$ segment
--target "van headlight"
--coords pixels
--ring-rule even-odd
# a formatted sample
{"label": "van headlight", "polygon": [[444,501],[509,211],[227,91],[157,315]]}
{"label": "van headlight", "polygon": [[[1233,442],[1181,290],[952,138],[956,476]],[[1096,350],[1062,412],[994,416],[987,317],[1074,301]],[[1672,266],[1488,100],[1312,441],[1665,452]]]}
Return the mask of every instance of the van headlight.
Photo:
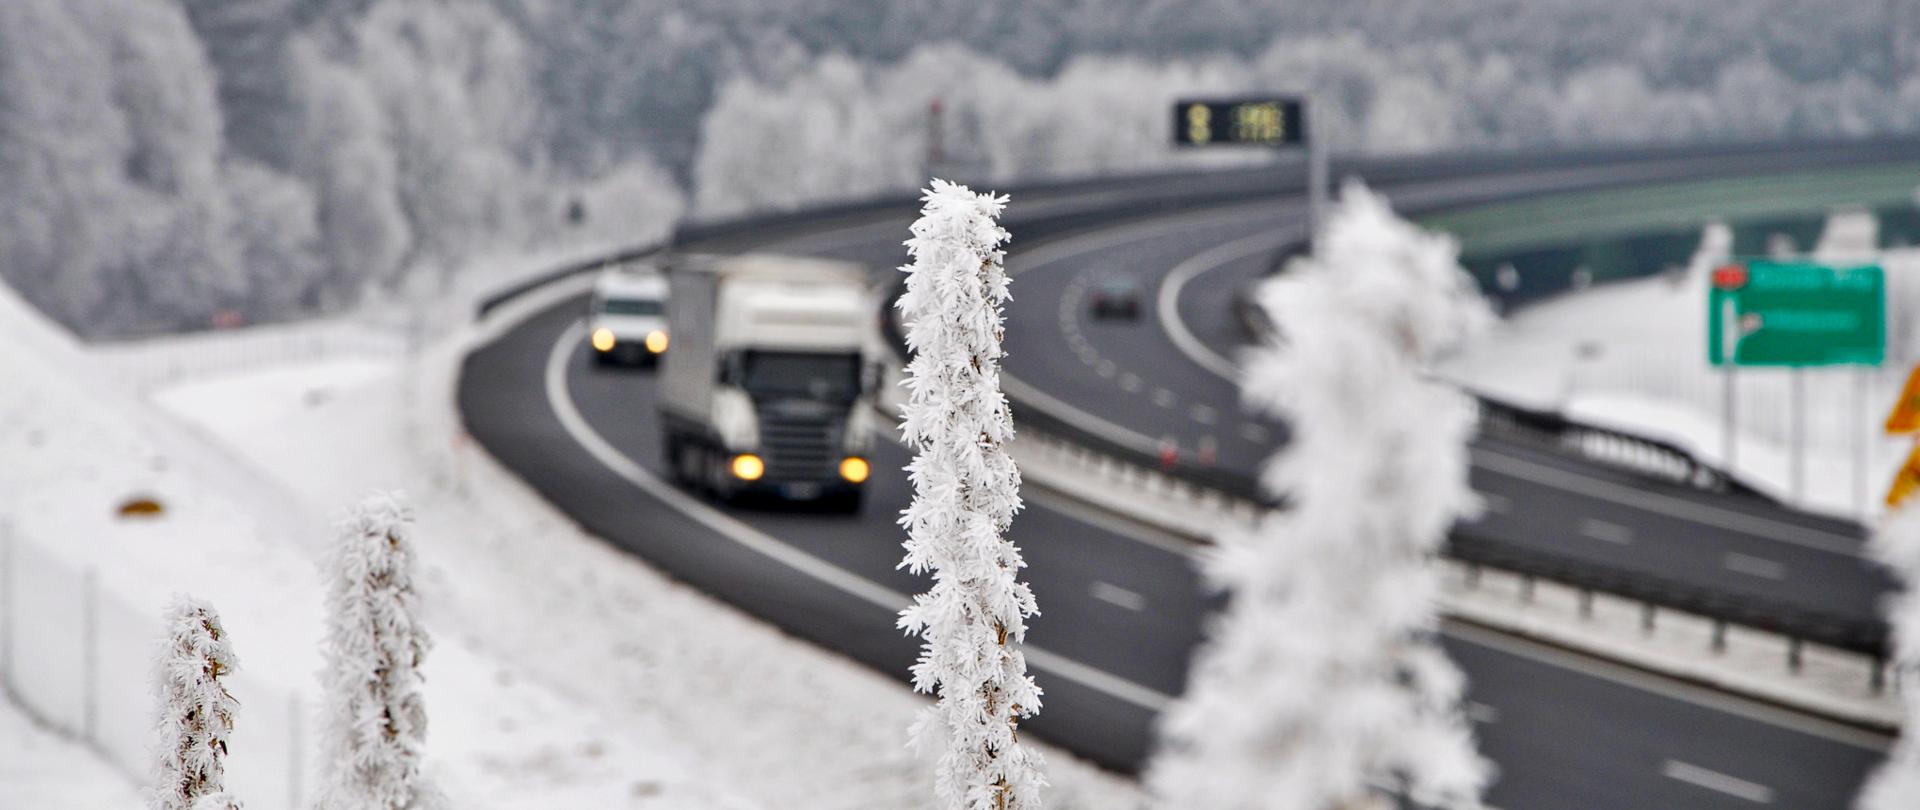
{"label": "van headlight", "polygon": [[765,469],[765,462],[756,455],[749,453],[735,455],[730,463],[729,468],[733,475],[737,478],[744,481],[756,481],[764,475]]}
{"label": "van headlight", "polygon": [[591,335],[591,345],[599,352],[607,352],[612,351],[616,343],[616,337],[611,330],[603,327],[594,330]]}
{"label": "van headlight", "polygon": [[848,482],[856,484],[863,483],[870,475],[870,464],[863,458],[852,455],[843,459],[839,466],[839,472],[842,478]]}
{"label": "van headlight", "polygon": [[652,354],[662,354],[667,349],[669,341],[667,333],[662,330],[655,330],[647,334],[644,341],[645,348]]}

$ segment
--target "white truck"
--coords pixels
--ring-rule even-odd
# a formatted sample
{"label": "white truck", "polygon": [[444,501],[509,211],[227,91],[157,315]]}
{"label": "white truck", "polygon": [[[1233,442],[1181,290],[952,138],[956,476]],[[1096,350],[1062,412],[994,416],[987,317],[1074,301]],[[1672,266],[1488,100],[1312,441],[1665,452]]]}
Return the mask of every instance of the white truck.
{"label": "white truck", "polygon": [[738,256],[681,256],[667,263],[673,298],[667,329],[675,342],[662,367],[657,400],[663,433],[662,451],[676,481],[728,501],[747,493],[803,501],[819,501],[857,512],[871,467],[866,453],[874,422],[873,398],[877,370],[872,327],[878,314],[862,266],[843,262],[772,255]]}
{"label": "white truck", "polygon": [[668,286],[665,276],[652,263],[630,266],[617,266],[603,272],[596,280],[589,305],[588,322],[588,339],[598,363],[607,364],[655,365],[667,350],[670,334],[666,320]]}

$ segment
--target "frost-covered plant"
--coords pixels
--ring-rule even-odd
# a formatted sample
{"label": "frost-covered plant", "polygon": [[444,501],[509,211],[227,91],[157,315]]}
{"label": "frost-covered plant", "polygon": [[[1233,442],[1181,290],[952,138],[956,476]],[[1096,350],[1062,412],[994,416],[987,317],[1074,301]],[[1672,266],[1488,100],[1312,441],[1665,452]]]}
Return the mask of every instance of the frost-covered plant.
{"label": "frost-covered plant", "polygon": [[1003,537],[1020,506],[1020,475],[1006,448],[1014,433],[1008,406],[999,385],[1003,313],[1009,290],[1000,246],[1009,236],[996,220],[1007,200],[936,179],[925,193],[920,218],[911,228],[905,293],[898,302],[913,357],[905,371],[910,397],[902,412],[902,434],[919,451],[908,468],[916,496],[899,521],[907,531],[903,566],[917,574],[931,571],[933,586],[901,614],[898,625],[926,642],[912,672],[916,691],[938,694],[938,702],[916,721],[911,734],[917,749],[941,751],[934,787],[944,806],[958,810],[1027,810],[1040,807],[1039,793],[1045,782],[1038,753],[1020,744],[1016,725],[1039,710],[1041,692],[1027,673],[1023,652],[1026,618],[1038,613],[1034,595],[1016,576],[1025,565],[1019,549]]}
{"label": "frost-covered plant", "polygon": [[420,667],[431,643],[418,618],[413,576],[415,554],[409,531],[410,515],[395,496],[380,495],[364,500],[340,526],[327,570],[327,602],[329,625],[324,649],[325,667],[322,676],[325,699],[319,808],[323,810],[410,810],[441,806],[439,794],[421,773],[426,723]]}
{"label": "frost-covered plant", "polygon": [[1893,632],[1894,670],[1906,706],[1902,736],[1884,765],[1875,773],[1855,803],[1859,810],[1908,810],[1920,806],[1920,508],[1907,506],[1890,513],[1871,542],[1871,552],[1904,583],[1904,593],[1890,603],[1888,616]]}
{"label": "frost-covered plant", "polygon": [[1468,399],[1422,374],[1423,364],[1477,332],[1490,319],[1486,306],[1457,261],[1457,245],[1396,218],[1384,201],[1356,183],[1348,185],[1315,256],[1295,262],[1258,292],[1278,334],[1248,358],[1243,394],[1249,406],[1270,410],[1291,422],[1292,440],[1263,470],[1262,485],[1290,502],[1249,531],[1228,533],[1205,568],[1208,581],[1232,596],[1195,661],[1187,695],[1162,719],[1162,748],[1148,770],[1149,786],[1165,807],[1229,810],[1350,808],[1384,804],[1384,793],[1404,795],[1422,807],[1475,808],[1490,773],[1459,710],[1465,680],[1435,643],[1437,576],[1431,562],[1452,522],[1475,509],[1465,446],[1475,421]]}
{"label": "frost-covered plant", "polygon": [[239,666],[217,612],[209,604],[178,594],[166,612],[167,635],[158,654],[154,674],[155,717],[152,748],[155,781],[148,800],[152,810],[198,810],[201,799],[224,793],[225,758],[238,704],[221,681]]}

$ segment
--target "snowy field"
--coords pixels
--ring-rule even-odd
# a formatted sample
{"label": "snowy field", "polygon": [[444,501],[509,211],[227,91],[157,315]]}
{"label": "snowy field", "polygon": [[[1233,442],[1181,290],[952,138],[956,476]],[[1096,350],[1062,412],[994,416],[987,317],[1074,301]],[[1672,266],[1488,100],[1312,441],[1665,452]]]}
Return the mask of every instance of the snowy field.
{"label": "snowy field", "polygon": [[[1517,402],[1561,410],[1577,420],[1671,441],[1716,465],[1724,463],[1723,374],[1706,361],[1707,273],[1727,258],[1728,233],[1717,226],[1705,232],[1700,248],[1684,272],[1608,284],[1526,308],[1505,321],[1486,341],[1448,362],[1443,371],[1479,390]],[[1838,262],[1882,262],[1889,284],[1889,340],[1887,362],[1881,369],[1819,368],[1804,370],[1806,463],[1797,492],[1793,467],[1793,371],[1741,368],[1736,379],[1734,470],[1741,478],[1786,501],[1835,515],[1871,517],[1881,511],[1880,498],[1911,444],[1882,434],[1879,427],[1920,351],[1913,337],[1920,320],[1920,253],[1910,249],[1879,252],[1872,217],[1856,212],[1831,216],[1813,257]]]}
{"label": "snowy field", "polygon": [[[437,642],[428,660],[429,770],[463,807],[918,808],[931,799],[930,767],[906,752],[906,728],[923,701],[895,681],[776,631],[585,535],[460,437],[450,400],[460,341],[445,340],[417,355],[311,360],[293,352],[276,364],[248,355],[239,374],[182,379],[155,389],[151,405],[129,393],[134,387],[92,372],[106,364],[0,289],[0,375],[19,383],[0,390],[0,454],[17,461],[0,470],[0,515],[13,523],[15,578],[24,616],[51,616],[21,642],[57,652],[49,663],[20,654],[12,665],[27,704],[54,726],[99,740],[97,754],[73,745],[45,750],[65,767],[118,773],[121,787],[145,772],[146,666],[166,596],[188,590],[220,608],[242,664],[232,688],[241,703],[228,781],[251,808],[291,808],[309,786],[321,616],[317,561],[336,511],[372,490],[403,489],[417,512],[426,618]],[[1134,784],[1048,750],[1054,808],[1125,808],[1142,803]],[[115,504],[136,494],[162,502],[164,514],[143,519],[116,518]],[[82,615],[96,622],[97,686],[85,686]]]}

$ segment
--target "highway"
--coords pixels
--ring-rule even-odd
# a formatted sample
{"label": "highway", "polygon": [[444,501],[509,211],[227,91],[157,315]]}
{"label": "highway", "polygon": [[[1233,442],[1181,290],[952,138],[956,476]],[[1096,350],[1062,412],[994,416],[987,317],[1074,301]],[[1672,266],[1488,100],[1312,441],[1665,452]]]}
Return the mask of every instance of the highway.
{"label": "highway", "polygon": [[[925,584],[896,569],[900,537],[891,519],[905,503],[904,452],[889,446],[878,452],[868,508],[857,517],[756,509],[718,510],[662,482],[649,375],[598,372],[588,363],[576,323],[584,303],[570,299],[526,318],[468,356],[458,400],[469,430],[488,450],[586,528],[702,589],[832,649],[902,679],[918,645],[894,629],[892,611]],[[1503,767],[1490,801],[1505,808],[1842,806],[1886,745],[1885,738],[1472,628],[1450,626],[1445,643],[1467,672],[1483,751]],[[1183,263],[1240,239],[1282,240],[1298,206],[1286,198],[1196,210],[1158,211],[1122,223],[1107,215],[1044,239],[1021,243],[1021,219],[1109,205],[1068,190],[1033,195],[1010,210],[1016,277],[1009,329],[1009,372],[1119,428],[1149,436],[1219,430],[1222,464],[1252,464],[1279,439],[1273,425],[1240,417],[1229,382],[1177,345],[1157,316],[1127,327],[1087,324],[1072,296],[1089,274],[1113,266],[1151,273],[1154,283]],[[1134,768],[1148,751],[1152,714],[1182,688],[1186,664],[1212,600],[1199,591],[1184,542],[1031,488],[1012,534],[1026,552],[1043,614],[1033,622],[1030,659],[1048,698],[1031,731],[1112,767]],[[1799,564],[1845,570],[1858,539],[1794,518],[1675,489],[1533,447],[1485,446],[1476,451],[1475,484],[1488,491],[1527,485],[1485,521],[1490,530],[1570,545],[1566,552],[1632,560],[1659,538],[1689,539],[1718,519],[1730,543],[1755,544]],[[702,244],[707,249],[767,249],[855,258],[883,270],[899,264],[909,209],[877,214],[838,214]],[[1258,250],[1205,268],[1174,305],[1194,308],[1190,323],[1218,325],[1226,317],[1202,299],[1259,263]],[[1573,545],[1596,515],[1617,515],[1631,533],[1624,544],[1594,537],[1591,551]],[[1712,572],[1716,546],[1673,542],[1668,563]],[[1816,605],[1835,598],[1810,577],[1804,591],[1782,588]],[[1231,351],[1229,333],[1190,327],[1217,352]],[[1756,541],[1752,520],[1778,527]],[[1101,354],[1089,363],[1071,334]],[[1138,388],[1126,391],[1121,363]],[[1408,196],[1439,192],[1409,185]],[[1215,409],[1209,423],[1195,407]]]}

